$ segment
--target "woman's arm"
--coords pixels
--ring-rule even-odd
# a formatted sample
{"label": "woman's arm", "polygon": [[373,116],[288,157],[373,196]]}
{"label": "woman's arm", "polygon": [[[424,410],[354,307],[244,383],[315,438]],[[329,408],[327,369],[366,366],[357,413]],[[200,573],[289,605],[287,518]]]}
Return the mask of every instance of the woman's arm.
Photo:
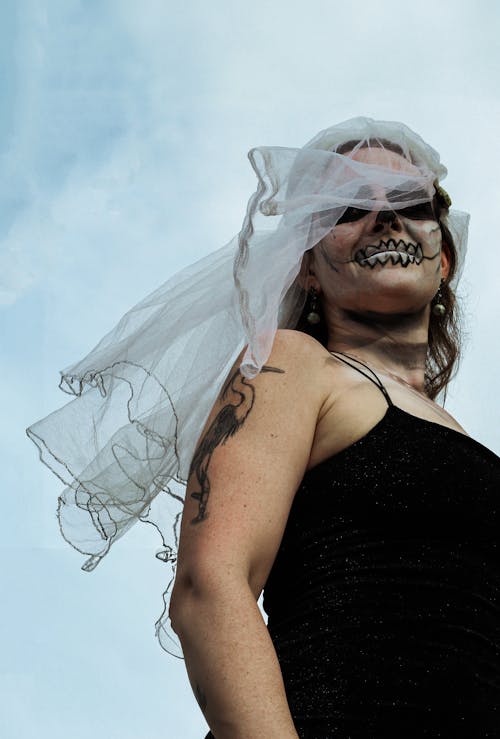
{"label": "woman's arm", "polygon": [[183,648],[190,681],[200,707],[216,739],[298,739],[288,706],[278,661],[266,627],[252,592],[245,584],[237,582],[223,584],[223,589],[219,594],[214,590],[192,602],[190,611],[184,612],[192,621],[182,625],[178,631]]}
{"label": "woman's arm", "polygon": [[234,368],[201,434],[191,468],[182,525],[177,576],[172,598],[170,615],[183,647],[189,677],[195,694],[216,739],[298,739],[287,703],[280,668],[273,645],[256,602],[267,579],[281,540],[295,492],[306,469],[324,394],[314,369],[323,350],[313,339],[293,331],[279,331],[266,366],[254,380],[248,381]]}

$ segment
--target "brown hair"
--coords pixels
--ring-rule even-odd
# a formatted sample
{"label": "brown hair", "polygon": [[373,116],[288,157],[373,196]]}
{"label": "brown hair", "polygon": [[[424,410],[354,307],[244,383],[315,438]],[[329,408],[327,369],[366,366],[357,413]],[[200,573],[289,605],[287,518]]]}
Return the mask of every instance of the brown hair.
{"label": "brown hair", "polygon": [[[448,204],[443,193],[437,190],[433,199],[434,211],[441,230],[443,246],[449,257],[450,267],[448,276],[441,288],[441,299],[447,310],[443,316],[435,315],[431,309],[428,336],[428,350],[425,369],[425,391],[429,398],[434,399],[444,390],[446,395],[446,387],[457,371],[461,353],[462,335],[459,305],[458,305],[455,294],[450,285],[457,268],[457,252],[452,235],[442,219],[448,213]],[[321,320],[319,324],[310,324],[307,320],[307,315],[310,311],[309,301],[307,301],[295,328],[312,336],[326,347],[329,339],[325,321]],[[374,139],[362,145],[382,146],[405,157],[403,150],[395,143]],[[360,141],[348,141],[335,150],[339,153],[350,152]]]}

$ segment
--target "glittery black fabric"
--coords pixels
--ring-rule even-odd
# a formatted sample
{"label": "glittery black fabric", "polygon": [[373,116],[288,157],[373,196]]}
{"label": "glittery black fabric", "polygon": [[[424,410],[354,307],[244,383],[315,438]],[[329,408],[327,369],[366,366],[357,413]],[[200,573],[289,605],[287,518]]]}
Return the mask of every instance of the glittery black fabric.
{"label": "glittery black fabric", "polygon": [[307,472],[296,494],[279,551],[264,591],[264,607],[269,617],[268,627],[280,662],[290,708],[301,739],[335,739],[385,737],[500,737],[500,459],[484,446],[461,433],[415,417],[390,404],[383,419],[361,440]]}

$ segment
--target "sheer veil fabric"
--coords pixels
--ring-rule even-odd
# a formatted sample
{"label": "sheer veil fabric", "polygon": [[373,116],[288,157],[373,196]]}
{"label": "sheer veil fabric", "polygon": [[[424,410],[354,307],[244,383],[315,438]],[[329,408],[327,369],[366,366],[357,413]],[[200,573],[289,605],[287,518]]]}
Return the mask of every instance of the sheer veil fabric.
{"label": "sheer veil fabric", "polygon": [[[62,536],[86,557],[82,570],[91,571],[137,520],[155,525],[163,541],[156,557],[169,565],[168,586],[163,595],[164,609],[156,624],[156,634],[164,650],[180,657],[181,652],[168,620],[168,600],[175,569],[179,526],[190,463],[204,423],[230,369],[243,348],[247,347],[239,370],[248,378],[254,377],[268,358],[277,328],[295,328],[307,297],[298,279],[303,255],[331,231],[348,208],[401,211],[431,199],[438,183],[448,174],[436,151],[404,124],[357,117],[321,131],[302,148],[258,147],[248,153],[259,184],[250,198],[242,229],[228,244],[178,273],[129,310],[84,358],[61,371],[60,389],[74,397],[65,405],[27,428],[28,437],[39,447],[40,458],[65,485],[58,499],[57,515]],[[415,168],[414,174],[354,160],[351,151],[336,153],[346,141],[357,141],[356,147],[397,145]],[[458,265],[452,286],[456,286],[462,270],[467,241],[468,215],[450,208],[444,219],[458,249]]]}

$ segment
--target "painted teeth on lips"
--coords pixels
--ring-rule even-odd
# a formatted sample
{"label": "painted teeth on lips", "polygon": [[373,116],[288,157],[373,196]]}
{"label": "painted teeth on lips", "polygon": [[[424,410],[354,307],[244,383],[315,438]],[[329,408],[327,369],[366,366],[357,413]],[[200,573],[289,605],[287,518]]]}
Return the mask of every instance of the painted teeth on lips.
{"label": "painted teeth on lips", "polygon": [[410,264],[420,264],[423,259],[423,254],[421,244],[406,243],[402,239],[397,242],[393,239],[390,239],[386,242],[382,240],[378,246],[370,245],[363,249],[359,249],[356,253],[354,259],[361,266],[367,266],[373,269],[377,264],[384,265],[390,261],[393,265],[400,264],[405,268]]}

